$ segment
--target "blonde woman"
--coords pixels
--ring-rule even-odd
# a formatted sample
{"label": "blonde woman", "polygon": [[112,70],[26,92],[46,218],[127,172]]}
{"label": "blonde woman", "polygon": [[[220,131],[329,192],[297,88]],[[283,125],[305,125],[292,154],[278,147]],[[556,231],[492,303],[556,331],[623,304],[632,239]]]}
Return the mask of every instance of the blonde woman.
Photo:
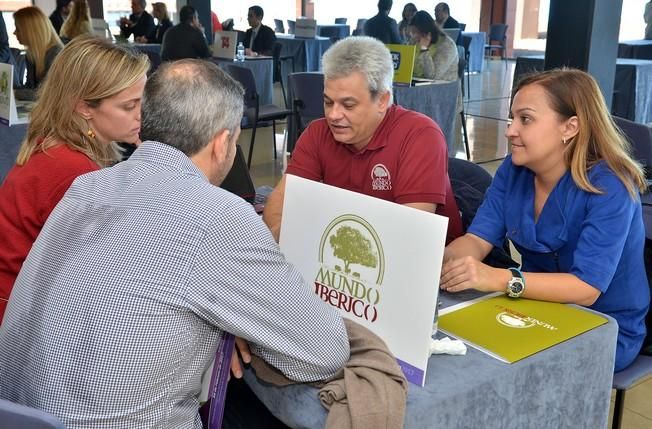
{"label": "blonde woman", "polygon": [[[31,6],[20,9],[13,14],[15,25],[15,35],[20,43],[26,48],[27,79],[24,88],[31,90],[35,89],[45,77],[51,65],[63,46],[50,21],[39,8]],[[35,91],[17,91],[17,98],[28,99],[33,98]]]}
{"label": "blonde woman", "polygon": [[66,43],[78,36],[83,34],[90,35],[94,34],[92,26],[89,7],[86,0],[73,0],[72,5],[72,10],[66,19],[61,29],[60,34],[62,40]]}
{"label": "blonde woman", "polygon": [[113,164],[119,156],[113,142],[139,143],[141,99],[149,66],[147,57],[101,39],[81,36],[70,42],[54,62],[48,78],[40,88],[39,99],[32,111],[27,136],[21,147],[16,164],[10,171],[0,189],[0,253],[0,322],[11,290],[22,264],[48,216],[77,176]]}
{"label": "blonde woman", "polygon": [[[629,365],[639,353],[646,333],[645,318],[649,308],[650,294],[643,259],[645,235],[639,191],[647,189],[641,167],[628,155],[628,144],[615,126],[596,81],[584,71],[566,69],[549,71],[526,78],[517,87],[511,108],[512,122],[506,132],[513,151],[497,171],[483,202],[466,234],[447,246],[440,284],[442,289],[455,292],[471,288],[488,292],[501,291],[514,298],[523,298],[583,305],[614,317],[618,323],[615,371],[620,371]],[[522,256],[522,270],[493,268],[480,263],[493,246],[500,246],[508,237]]]}
{"label": "blonde woman", "polygon": [[136,41],[142,43],[154,43],[161,44],[162,42],[163,36],[167,30],[173,26],[168,13],[166,4],[161,2],[157,2],[152,4],[153,11],[152,12],[153,17],[158,21],[153,33],[147,36],[141,36],[136,38]]}

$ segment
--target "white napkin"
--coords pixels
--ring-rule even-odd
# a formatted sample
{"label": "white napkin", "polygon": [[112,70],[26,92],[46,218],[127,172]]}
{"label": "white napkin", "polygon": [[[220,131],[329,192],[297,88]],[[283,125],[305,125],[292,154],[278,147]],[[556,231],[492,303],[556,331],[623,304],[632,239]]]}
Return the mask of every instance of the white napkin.
{"label": "white napkin", "polygon": [[431,355],[434,354],[466,355],[467,347],[463,342],[459,340],[453,340],[448,337],[444,337],[440,339],[431,339],[430,350]]}

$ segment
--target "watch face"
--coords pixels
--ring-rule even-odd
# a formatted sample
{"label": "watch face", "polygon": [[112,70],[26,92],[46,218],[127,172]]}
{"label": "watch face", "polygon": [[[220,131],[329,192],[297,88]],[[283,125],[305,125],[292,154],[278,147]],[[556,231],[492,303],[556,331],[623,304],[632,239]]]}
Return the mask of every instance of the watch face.
{"label": "watch face", "polygon": [[522,282],[516,279],[514,279],[510,284],[510,291],[511,289],[512,293],[517,294],[521,293],[523,290],[523,286]]}

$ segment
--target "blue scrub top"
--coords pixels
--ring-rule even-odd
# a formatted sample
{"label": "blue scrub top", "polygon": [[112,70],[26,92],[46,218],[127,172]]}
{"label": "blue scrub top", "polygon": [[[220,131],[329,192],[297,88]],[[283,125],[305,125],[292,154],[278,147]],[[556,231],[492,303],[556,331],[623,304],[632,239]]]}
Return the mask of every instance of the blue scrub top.
{"label": "blue scrub top", "polygon": [[509,238],[522,256],[522,270],[526,272],[571,273],[600,291],[601,295],[590,308],[613,317],[619,325],[615,370],[619,371],[631,363],[639,353],[646,332],[645,320],[650,304],[650,292],[644,266],[643,255],[645,235],[640,198],[633,199],[619,178],[601,161],[590,169],[588,176],[591,183],[604,193],[598,195],[578,189],[569,171],[561,178],[547,199],[536,223],[534,219],[534,173],[527,168],[514,166],[509,155],[498,170],[481,206],[467,231],[501,248],[505,237]]}

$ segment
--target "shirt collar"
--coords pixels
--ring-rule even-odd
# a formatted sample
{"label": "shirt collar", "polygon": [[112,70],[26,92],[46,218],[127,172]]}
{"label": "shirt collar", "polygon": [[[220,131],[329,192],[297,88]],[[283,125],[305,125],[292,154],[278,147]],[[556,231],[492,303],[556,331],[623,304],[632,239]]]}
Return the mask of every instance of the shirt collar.
{"label": "shirt collar", "polygon": [[189,157],[179,150],[167,144],[153,141],[144,141],[131,156],[128,161],[140,162],[160,165],[167,167],[168,170],[178,170],[200,178],[208,182],[208,178],[204,174],[192,161]]}

